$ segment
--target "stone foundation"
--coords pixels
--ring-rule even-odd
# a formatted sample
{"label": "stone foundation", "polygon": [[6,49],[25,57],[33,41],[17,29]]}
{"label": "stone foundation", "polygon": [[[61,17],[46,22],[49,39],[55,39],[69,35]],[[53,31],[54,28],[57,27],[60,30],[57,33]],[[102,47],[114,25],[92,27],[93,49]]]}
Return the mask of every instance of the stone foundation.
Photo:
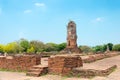
{"label": "stone foundation", "polygon": [[21,70],[22,71],[30,69],[33,65],[37,65],[41,63],[40,60],[41,60],[40,56],[26,55],[22,56],[6,56],[8,57],[1,56],[0,59],[0,68],[3,69],[10,70],[14,70],[16,71]]}
{"label": "stone foundation", "polygon": [[48,72],[53,74],[57,74],[64,75],[69,74],[70,71],[74,68],[83,66],[81,57],[73,56],[54,56],[56,57],[52,57],[48,59]]}
{"label": "stone foundation", "polygon": [[69,73],[70,76],[79,77],[90,78],[96,76],[106,76],[110,74],[110,73],[114,71],[115,68],[116,70],[117,66],[115,65],[112,66],[104,70],[100,70],[90,69],[84,69],[78,68],[74,68],[70,74]]}

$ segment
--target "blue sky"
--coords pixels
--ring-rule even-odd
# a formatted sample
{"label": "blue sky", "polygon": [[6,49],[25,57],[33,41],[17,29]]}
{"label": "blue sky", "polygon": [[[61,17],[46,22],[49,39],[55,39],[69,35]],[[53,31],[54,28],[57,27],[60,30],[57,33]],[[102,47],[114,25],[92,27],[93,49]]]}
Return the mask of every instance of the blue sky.
{"label": "blue sky", "polygon": [[39,40],[45,43],[50,42],[59,43],[66,42],[66,29],[67,23],[71,20],[75,21],[76,25],[77,25],[78,45],[87,45],[91,46],[104,44],[110,42],[116,44],[120,43],[120,0],[0,0],[0,37],[1,35],[0,42],[1,44],[5,44],[21,39],[19,38],[24,38],[28,40]]}

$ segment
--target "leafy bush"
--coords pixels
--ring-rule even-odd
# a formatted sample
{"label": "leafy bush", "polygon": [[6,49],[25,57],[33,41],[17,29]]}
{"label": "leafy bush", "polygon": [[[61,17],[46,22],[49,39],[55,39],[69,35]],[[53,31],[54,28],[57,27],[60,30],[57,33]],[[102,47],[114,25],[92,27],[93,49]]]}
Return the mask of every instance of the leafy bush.
{"label": "leafy bush", "polygon": [[99,45],[97,46],[96,46],[92,48],[93,50],[93,52],[102,52],[106,51],[107,47],[107,45]]}
{"label": "leafy bush", "polygon": [[92,52],[92,48],[88,46],[84,45],[86,46],[79,46],[79,47],[82,51],[83,53],[87,53]]}
{"label": "leafy bush", "polygon": [[27,48],[27,53],[34,53],[35,51],[33,47],[32,47],[28,49]]}
{"label": "leafy bush", "polygon": [[0,53],[4,53],[4,45],[0,45]]}
{"label": "leafy bush", "polygon": [[113,46],[113,51],[120,51],[120,44],[117,44]]}
{"label": "leafy bush", "polygon": [[108,46],[110,51],[112,50],[113,46],[113,44],[112,43],[108,43],[107,46]]}

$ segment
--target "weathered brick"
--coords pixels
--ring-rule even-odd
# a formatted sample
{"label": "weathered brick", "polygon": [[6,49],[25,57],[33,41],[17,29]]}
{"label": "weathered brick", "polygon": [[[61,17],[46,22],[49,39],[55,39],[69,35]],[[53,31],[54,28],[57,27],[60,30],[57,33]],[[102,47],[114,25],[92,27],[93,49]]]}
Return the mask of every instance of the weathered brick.
{"label": "weathered brick", "polygon": [[41,61],[40,56],[30,55],[24,55],[22,56],[16,56],[4,57],[0,57],[0,68],[2,68],[12,70],[27,70],[34,65],[36,65],[40,64],[40,59]]}
{"label": "weathered brick", "polygon": [[58,74],[64,75],[69,73],[72,69],[73,68],[74,68],[78,67],[83,66],[82,61],[83,60],[79,57],[75,56],[54,56],[56,57],[52,57],[48,59],[48,65],[49,73]]}

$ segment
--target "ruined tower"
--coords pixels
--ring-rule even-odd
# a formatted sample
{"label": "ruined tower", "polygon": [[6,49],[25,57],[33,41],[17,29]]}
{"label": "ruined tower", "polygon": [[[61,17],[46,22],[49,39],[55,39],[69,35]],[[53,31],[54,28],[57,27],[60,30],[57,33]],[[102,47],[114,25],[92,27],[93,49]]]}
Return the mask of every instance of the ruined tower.
{"label": "ruined tower", "polygon": [[76,24],[72,21],[71,20],[68,24],[67,29],[67,48],[72,48],[77,47],[77,42],[75,41],[77,41],[76,28]]}
{"label": "ruined tower", "polygon": [[64,51],[71,53],[80,53],[81,51],[77,46],[77,38],[76,29],[76,25],[74,21],[70,21],[67,26],[67,45]]}

